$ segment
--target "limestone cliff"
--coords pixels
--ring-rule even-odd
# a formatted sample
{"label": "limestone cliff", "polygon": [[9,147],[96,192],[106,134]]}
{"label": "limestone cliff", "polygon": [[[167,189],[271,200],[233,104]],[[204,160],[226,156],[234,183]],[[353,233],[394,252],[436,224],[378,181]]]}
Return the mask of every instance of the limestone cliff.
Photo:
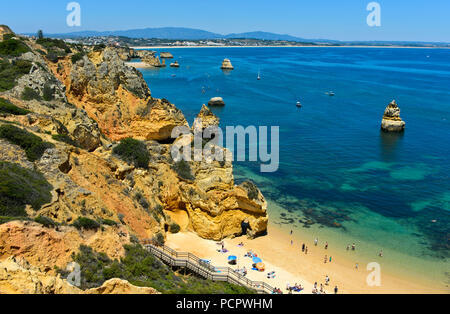
{"label": "limestone cliff", "polygon": [[103,133],[112,140],[118,140],[129,137],[145,140],[167,140],[170,136],[172,129],[176,126],[187,125],[184,115],[175,106],[164,100],[152,98],[150,91],[140,72],[133,68],[126,66],[117,53],[113,48],[107,48],[100,52],[93,52],[72,66],[70,73],[65,79],[68,100],[79,108],[84,109],[92,119],[96,120]]}
{"label": "limestone cliff", "polygon": [[403,132],[405,128],[406,123],[401,119],[400,114],[400,109],[397,104],[395,100],[393,100],[387,107],[384,114],[381,127],[383,131],[388,132]]}
{"label": "limestone cliff", "polygon": [[91,289],[84,291],[76,287],[69,284],[66,280],[42,270],[29,264],[28,261],[22,258],[11,257],[6,260],[0,262],[0,294],[160,294],[155,289],[147,287],[138,287],[131,284],[127,281],[118,279],[112,279],[107,281],[100,287]]}

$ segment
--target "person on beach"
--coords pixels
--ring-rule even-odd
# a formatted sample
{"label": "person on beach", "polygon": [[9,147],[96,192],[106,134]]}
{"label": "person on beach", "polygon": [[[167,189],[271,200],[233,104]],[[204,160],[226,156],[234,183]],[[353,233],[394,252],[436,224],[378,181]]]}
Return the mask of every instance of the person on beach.
{"label": "person on beach", "polygon": [[331,264],[332,260],[332,256],[330,256],[329,261]]}
{"label": "person on beach", "polygon": [[323,284],[320,284],[320,292],[323,293],[324,293],[324,291]]}
{"label": "person on beach", "polygon": [[308,253],[308,248],[306,245],[305,250],[305,255],[309,254]]}
{"label": "person on beach", "polygon": [[302,252],[306,251],[305,250],[305,244],[303,242],[302,248]]}
{"label": "person on beach", "polygon": [[383,257],[383,250],[381,250],[379,254],[379,257]]}
{"label": "person on beach", "polygon": [[326,254],[324,258],[324,263],[326,264],[328,259]]}
{"label": "person on beach", "polygon": [[328,275],[326,275],[325,281],[325,285],[327,285],[328,287],[330,280],[330,279]]}
{"label": "person on beach", "polygon": [[315,238],[314,243],[316,247],[318,244],[318,238]]}
{"label": "person on beach", "polygon": [[334,291],[335,294],[338,294],[338,288],[339,287],[335,286]]}
{"label": "person on beach", "polygon": [[352,246],[352,251],[355,251],[356,250],[356,246],[354,242]]}
{"label": "person on beach", "polygon": [[293,230],[291,230],[290,233],[290,235],[293,235]]}
{"label": "person on beach", "polygon": [[314,285],[314,289],[317,289],[317,282],[315,282]]}
{"label": "person on beach", "polygon": [[328,242],[326,242],[325,246],[325,250],[329,249],[328,248]]}
{"label": "person on beach", "polygon": [[347,251],[351,250],[350,249],[350,245],[347,245]]}
{"label": "person on beach", "polygon": [[293,244],[293,240],[291,240],[291,247]]}
{"label": "person on beach", "polygon": [[358,270],[359,269],[359,265],[357,262],[355,265],[355,269]]}

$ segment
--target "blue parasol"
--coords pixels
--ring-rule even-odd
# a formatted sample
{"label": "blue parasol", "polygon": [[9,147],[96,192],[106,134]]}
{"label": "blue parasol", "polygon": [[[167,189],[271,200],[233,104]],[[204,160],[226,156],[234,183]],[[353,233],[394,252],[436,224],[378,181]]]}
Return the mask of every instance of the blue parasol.
{"label": "blue parasol", "polygon": [[229,256],[228,259],[228,261],[232,261],[237,260],[237,257],[235,256]]}
{"label": "blue parasol", "polygon": [[254,257],[253,259],[253,263],[257,264],[262,262],[261,258],[257,257]]}

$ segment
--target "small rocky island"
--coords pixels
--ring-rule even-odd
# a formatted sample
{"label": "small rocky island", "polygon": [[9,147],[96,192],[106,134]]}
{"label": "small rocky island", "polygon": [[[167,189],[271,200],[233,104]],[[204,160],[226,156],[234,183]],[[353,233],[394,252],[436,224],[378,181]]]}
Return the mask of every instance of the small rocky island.
{"label": "small rocky island", "polygon": [[400,114],[400,109],[397,104],[395,100],[393,100],[387,107],[384,114],[382,122],[381,129],[386,132],[403,132],[405,128],[406,123],[401,119]]}
{"label": "small rocky island", "polygon": [[161,52],[160,55],[161,58],[164,59],[171,59],[175,57],[171,54],[172,53],[167,52]]}
{"label": "small rocky island", "polygon": [[233,70],[234,68],[229,59],[224,59],[223,63],[222,64],[221,69],[226,70]]}
{"label": "small rocky island", "polygon": [[225,106],[225,103],[222,97],[215,97],[211,98],[209,102],[208,101],[208,106]]}

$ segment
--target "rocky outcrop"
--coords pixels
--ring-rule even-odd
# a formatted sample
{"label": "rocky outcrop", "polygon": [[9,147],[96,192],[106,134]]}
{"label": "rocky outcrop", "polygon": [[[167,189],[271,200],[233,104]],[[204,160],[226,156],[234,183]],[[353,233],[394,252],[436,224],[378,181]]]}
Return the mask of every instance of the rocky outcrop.
{"label": "rocky outcrop", "polygon": [[0,39],[3,40],[3,36],[6,35],[10,34],[14,34],[14,33],[8,26],[4,25],[0,25]]}
{"label": "rocky outcrop", "polygon": [[208,106],[225,106],[225,103],[222,97],[215,97],[211,98],[209,102],[208,101]]}
{"label": "rocky outcrop", "polygon": [[69,284],[66,280],[62,279],[58,276],[41,271],[39,268],[32,266],[23,258],[10,257],[2,262],[0,262],[0,294],[81,294],[81,290]]}
{"label": "rocky outcrop", "polygon": [[224,59],[223,63],[222,64],[221,69],[226,70],[233,70],[234,68],[229,59]]}
{"label": "rocky outcrop", "polygon": [[207,106],[203,105],[201,110],[194,122],[192,128],[192,132],[198,131],[202,132],[207,128],[214,127],[218,127],[220,123],[220,120]]}
{"label": "rocky outcrop", "polygon": [[172,53],[167,52],[161,52],[160,55],[161,58],[164,59],[171,59],[175,57],[171,54]]}
{"label": "rocky outcrop", "polygon": [[149,287],[138,287],[131,284],[127,281],[119,279],[111,279],[103,283],[101,287],[91,289],[84,291],[68,283],[67,280],[63,279],[58,275],[51,274],[31,265],[23,258],[10,257],[6,260],[0,262],[0,294],[161,294],[156,290]]}
{"label": "rocky outcrop", "polygon": [[138,287],[130,284],[128,281],[119,279],[112,279],[105,282],[101,287],[89,289],[84,292],[86,294],[142,294],[140,295],[147,294],[161,294],[157,290],[149,287]]}
{"label": "rocky outcrop", "polygon": [[165,60],[164,60],[161,62],[160,58],[156,56],[153,54],[147,54],[141,58],[141,61],[151,67],[157,67],[155,68],[165,67]]}
{"label": "rocky outcrop", "polygon": [[406,123],[401,119],[400,114],[400,109],[397,104],[395,100],[393,100],[387,107],[384,114],[381,127],[383,131],[388,132],[402,132],[406,129],[405,128]]}
{"label": "rocky outcrop", "polygon": [[125,65],[113,48],[108,48],[98,54],[86,56],[74,65],[67,80],[67,96],[70,102],[85,110],[91,118],[96,120],[103,133],[112,140],[119,140],[129,137],[145,140],[168,140],[172,130],[175,126],[188,125],[181,111],[167,101],[152,98],[149,89],[140,72],[133,68]]}
{"label": "rocky outcrop", "polygon": [[123,246],[130,243],[130,238],[129,231],[124,226],[112,227],[105,226],[103,231],[91,231],[81,232],[72,227],[61,226],[56,229],[45,228],[41,225],[33,222],[25,222],[15,221],[0,225],[0,260],[4,260],[12,257],[19,257],[25,259],[33,265],[37,266],[44,272],[54,273],[54,266],[64,269],[68,263],[72,261],[71,255],[78,252],[81,244],[92,247],[95,251],[104,253],[112,259],[117,259],[124,256],[125,252]]}

